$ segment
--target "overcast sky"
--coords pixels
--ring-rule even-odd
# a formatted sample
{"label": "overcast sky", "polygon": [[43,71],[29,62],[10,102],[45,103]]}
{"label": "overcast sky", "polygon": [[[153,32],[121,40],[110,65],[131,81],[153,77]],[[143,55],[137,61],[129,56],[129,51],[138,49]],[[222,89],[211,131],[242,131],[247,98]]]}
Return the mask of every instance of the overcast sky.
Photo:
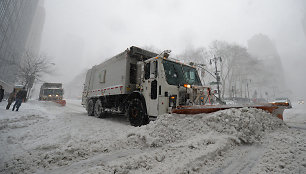
{"label": "overcast sky", "polygon": [[214,40],[223,40],[233,43],[237,43],[246,47],[247,41],[254,35],[260,33],[267,35],[274,42],[281,57],[284,67],[288,84],[296,94],[301,92],[306,100],[306,34],[302,26],[302,19],[305,18],[306,4],[304,0],[213,0],[209,1],[201,0],[107,0],[45,0],[46,18],[43,34],[41,51],[53,57],[58,71],[56,76],[47,78],[67,83],[81,71],[101,62],[105,59],[121,52],[132,45],[139,46],[153,46],[161,50],[171,49],[174,54],[179,54],[187,48],[194,47],[206,47]]}

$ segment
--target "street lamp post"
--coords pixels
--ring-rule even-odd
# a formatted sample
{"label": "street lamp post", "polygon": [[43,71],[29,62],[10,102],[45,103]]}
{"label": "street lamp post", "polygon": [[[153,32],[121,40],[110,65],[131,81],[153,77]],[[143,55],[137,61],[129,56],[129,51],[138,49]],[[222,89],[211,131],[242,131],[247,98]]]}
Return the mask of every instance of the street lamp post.
{"label": "street lamp post", "polygon": [[210,64],[212,64],[212,60],[214,62],[215,66],[215,74],[217,82],[217,88],[218,94],[218,98],[221,99],[220,92],[220,85],[219,87],[220,82],[220,78],[219,73],[221,71],[218,71],[217,66],[217,61],[219,60],[221,63],[222,61],[221,57],[215,57],[214,55],[214,58],[210,59]]}

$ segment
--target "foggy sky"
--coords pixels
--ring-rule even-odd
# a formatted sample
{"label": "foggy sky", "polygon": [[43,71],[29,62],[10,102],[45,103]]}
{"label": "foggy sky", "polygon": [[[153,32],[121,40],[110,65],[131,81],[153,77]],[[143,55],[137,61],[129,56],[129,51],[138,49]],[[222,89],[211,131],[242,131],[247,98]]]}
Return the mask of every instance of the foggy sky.
{"label": "foggy sky", "polygon": [[171,49],[174,54],[180,54],[187,48],[208,46],[214,40],[222,40],[232,43],[237,43],[246,47],[247,41],[254,35],[260,33],[267,35],[274,42],[281,57],[286,76],[286,81],[296,95],[303,95],[306,100],[306,33],[302,22],[305,17],[306,3],[302,0],[213,0],[209,1],[193,0],[116,0],[109,1],[96,0],[45,0],[46,18],[41,51],[54,58],[57,70],[56,76],[47,77],[47,80],[67,82],[71,81],[79,72],[123,51],[130,46],[153,46],[161,50]]}

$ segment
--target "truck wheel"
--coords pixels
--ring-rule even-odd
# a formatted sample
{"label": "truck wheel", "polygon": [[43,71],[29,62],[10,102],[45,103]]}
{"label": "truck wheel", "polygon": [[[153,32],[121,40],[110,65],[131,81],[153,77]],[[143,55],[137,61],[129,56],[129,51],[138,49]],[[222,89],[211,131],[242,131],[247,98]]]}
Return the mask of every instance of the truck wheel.
{"label": "truck wheel", "polygon": [[101,100],[100,99],[96,101],[94,109],[94,116],[97,117],[101,118],[105,118],[106,114],[105,112],[105,108],[104,108]]}
{"label": "truck wheel", "polygon": [[142,126],[140,125],[146,124],[146,120],[148,120],[144,110],[144,107],[140,99],[136,98],[135,98],[131,100],[127,111],[130,123],[132,125],[137,127],[138,126]]}
{"label": "truck wheel", "polygon": [[87,104],[87,110],[88,116],[93,116],[94,114],[94,106],[95,104],[93,100],[91,99],[90,99]]}

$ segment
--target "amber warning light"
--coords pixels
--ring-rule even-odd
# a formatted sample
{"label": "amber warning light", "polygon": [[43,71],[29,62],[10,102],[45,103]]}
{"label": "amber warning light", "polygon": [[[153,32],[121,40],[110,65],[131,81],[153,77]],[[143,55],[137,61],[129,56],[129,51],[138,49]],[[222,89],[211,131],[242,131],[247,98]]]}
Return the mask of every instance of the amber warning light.
{"label": "amber warning light", "polygon": [[192,86],[188,84],[184,84],[185,89],[186,88],[190,88]]}

